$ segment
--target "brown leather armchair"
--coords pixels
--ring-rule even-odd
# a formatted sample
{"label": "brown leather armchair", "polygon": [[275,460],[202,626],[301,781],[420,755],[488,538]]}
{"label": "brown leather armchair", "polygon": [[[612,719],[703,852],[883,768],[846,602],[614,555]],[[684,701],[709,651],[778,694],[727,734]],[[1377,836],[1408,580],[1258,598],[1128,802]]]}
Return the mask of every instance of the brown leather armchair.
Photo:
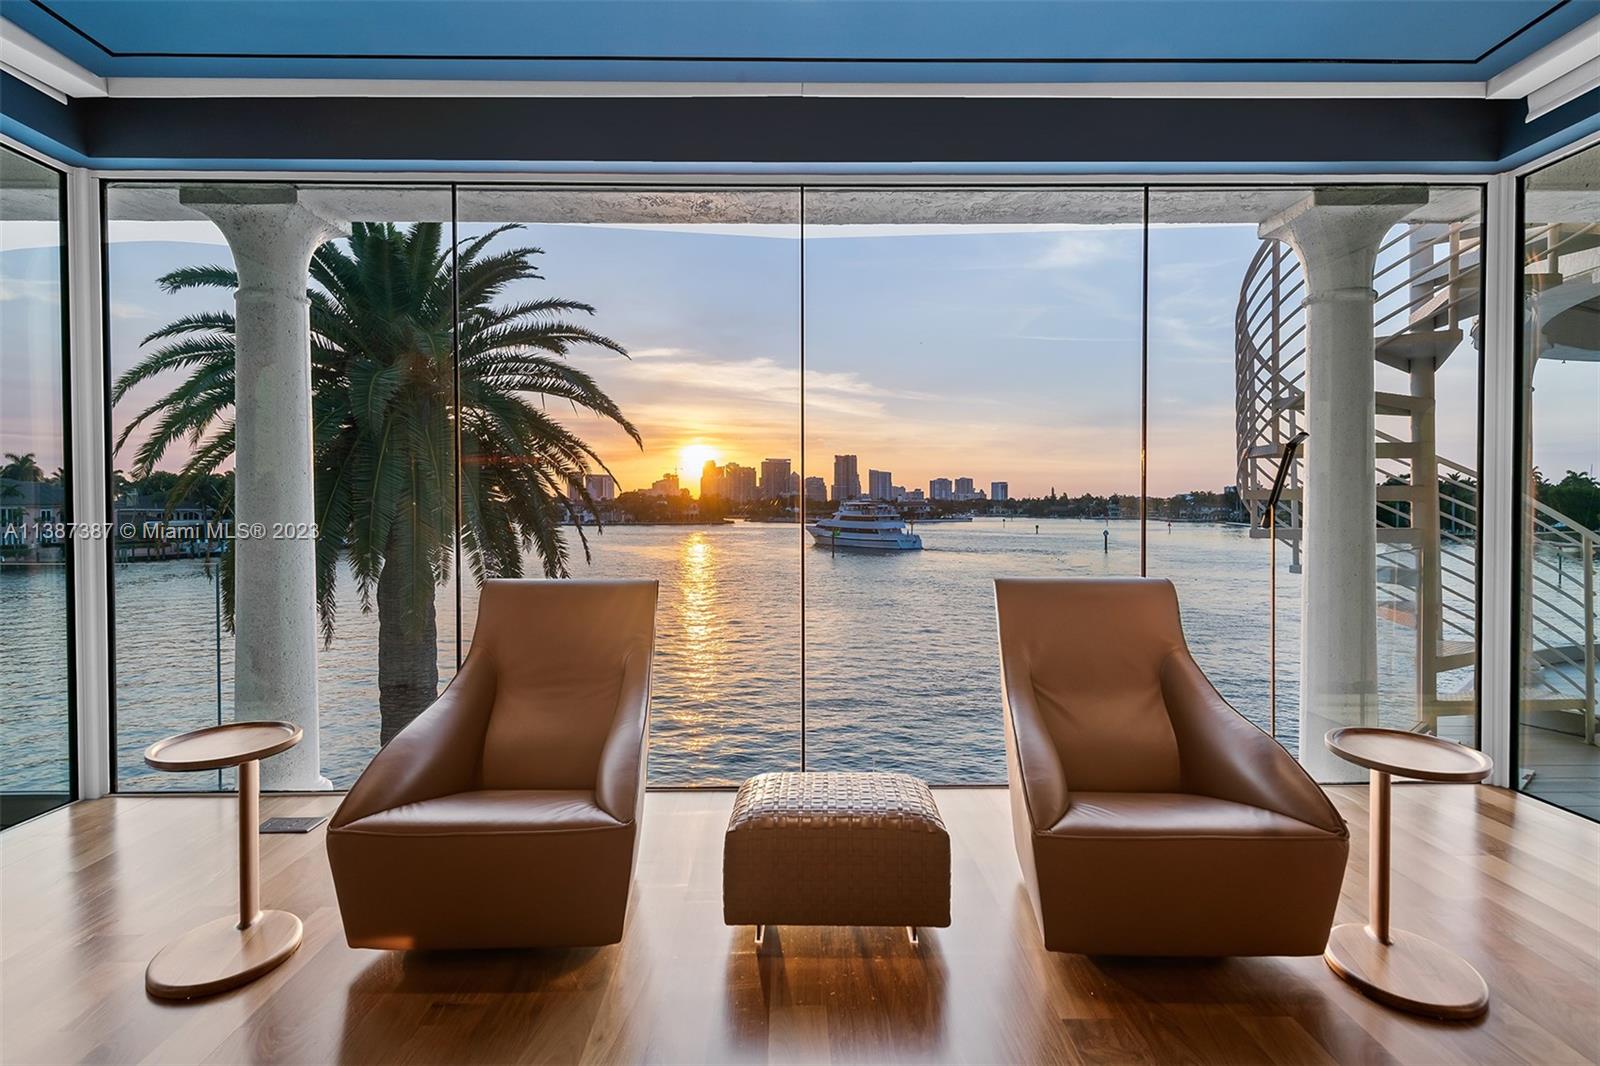
{"label": "brown leather armchair", "polygon": [[1009,784],[1016,846],[1025,881],[1048,949],[1088,954],[1202,956],[1318,954],[1326,943],[1348,856],[1348,828],[1323,792],[1280,745],[1237,713],[1214,689],[1186,649],[1174,586],[1164,579],[997,579],[996,591]]}
{"label": "brown leather armchair", "polygon": [[387,949],[575,946],[614,943],[622,938],[642,808],[646,762],[650,673],[657,585],[654,581],[492,580],[483,585],[475,637],[462,669],[435,703],[393,738],[364,771],[329,823],[327,849],[349,945]]}

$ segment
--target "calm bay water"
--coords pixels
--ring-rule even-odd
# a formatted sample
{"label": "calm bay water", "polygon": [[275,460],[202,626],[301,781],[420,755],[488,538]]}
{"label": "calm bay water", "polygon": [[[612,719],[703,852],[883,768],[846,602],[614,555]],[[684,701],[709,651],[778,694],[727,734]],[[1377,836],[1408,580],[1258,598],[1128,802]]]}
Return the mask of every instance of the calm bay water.
{"label": "calm bay water", "polygon": [[67,583],[63,565],[25,567],[0,566],[0,624],[4,637],[0,644],[0,758],[0,789],[33,792],[66,792],[69,788],[69,653],[64,609]]}
{"label": "calm bay water", "polygon": [[[742,523],[720,526],[618,526],[590,536],[594,562],[574,561],[574,574],[660,580],[650,773],[653,784],[728,784],[760,771],[801,766],[803,704],[805,764],[809,769],[899,769],[939,782],[1003,783],[1005,776],[992,586],[993,577],[1129,575],[1139,572],[1138,523],[984,518],[967,523],[922,523],[924,552],[838,554],[809,546],[794,525]],[[151,772],[139,759],[144,745],[175,731],[226,720],[232,700],[232,640],[217,624],[214,572],[201,560],[122,564],[115,571],[118,785],[130,789],[213,788],[224,778]],[[1151,524],[1148,572],[1176,581],[1191,649],[1225,696],[1258,725],[1267,721],[1268,546],[1240,526]],[[377,749],[376,615],[361,612],[352,582],[341,582],[335,641],[319,655],[323,771],[336,786],[348,786]],[[50,643],[49,626],[11,631],[6,658],[5,787],[36,787],[64,743],[64,642]],[[1279,551],[1279,736],[1296,747],[1299,580]],[[1380,664],[1386,725],[1413,722],[1412,630],[1380,619]],[[63,576],[55,568],[12,568],[0,574],[0,595],[11,610],[59,611]],[[455,669],[454,584],[440,590],[439,660],[445,681]],[[462,597],[463,643],[469,643],[477,596],[469,582]]]}

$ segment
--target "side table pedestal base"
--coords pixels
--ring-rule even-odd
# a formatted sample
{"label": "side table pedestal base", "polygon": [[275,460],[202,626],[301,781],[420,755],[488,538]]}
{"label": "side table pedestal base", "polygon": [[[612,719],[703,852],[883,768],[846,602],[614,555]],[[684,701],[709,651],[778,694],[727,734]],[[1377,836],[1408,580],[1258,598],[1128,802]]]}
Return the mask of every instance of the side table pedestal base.
{"label": "side table pedestal base", "polygon": [[1391,929],[1392,944],[1383,944],[1359,922],[1337,925],[1331,933],[1323,959],[1335,973],[1373,999],[1404,1011],[1445,1019],[1458,1020],[1474,1018],[1484,1013],[1488,1005],[1488,989],[1483,979],[1468,962],[1434,942],[1415,934]]}
{"label": "side table pedestal base", "polygon": [[248,983],[282,963],[300,947],[303,933],[302,921],[287,911],[265,910],[249,928],[239,929],[237,916],[230,915],[199,926],[166,945],[152,960],[146,971],[146,988],[150,995],[166,999],[186,999],[215,994]]}

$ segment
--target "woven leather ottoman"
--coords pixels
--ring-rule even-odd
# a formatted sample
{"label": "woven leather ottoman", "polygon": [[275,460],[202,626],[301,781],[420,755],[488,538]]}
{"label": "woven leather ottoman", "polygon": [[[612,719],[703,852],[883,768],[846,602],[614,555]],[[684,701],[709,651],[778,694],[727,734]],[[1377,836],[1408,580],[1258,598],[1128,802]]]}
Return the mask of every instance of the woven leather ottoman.
{"label": "woven leather ottoman", "polygon": [[950,849],[948,833],[927,784],[912,776],[895,773],[784,773],[767,773],[748,779],[739,789],[725,837],[723,876],[724,921],[730,925],[755,925],[758,945],[767,925],[905,925],[915,943],[917,926],[946,927],[950,924]]}

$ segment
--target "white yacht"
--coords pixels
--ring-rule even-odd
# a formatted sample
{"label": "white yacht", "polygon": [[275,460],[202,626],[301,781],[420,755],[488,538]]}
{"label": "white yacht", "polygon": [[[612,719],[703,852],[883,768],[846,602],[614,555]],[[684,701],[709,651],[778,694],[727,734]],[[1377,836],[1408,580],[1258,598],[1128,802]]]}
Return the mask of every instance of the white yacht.
{"label": "white yacht", "polygon": [[835,514],[807,526],[817,545],[822,547],[875,550],[921,550],[922,544],[920,536],[910,532],[897,511],[888,505],[867,499],[843,501]]}

